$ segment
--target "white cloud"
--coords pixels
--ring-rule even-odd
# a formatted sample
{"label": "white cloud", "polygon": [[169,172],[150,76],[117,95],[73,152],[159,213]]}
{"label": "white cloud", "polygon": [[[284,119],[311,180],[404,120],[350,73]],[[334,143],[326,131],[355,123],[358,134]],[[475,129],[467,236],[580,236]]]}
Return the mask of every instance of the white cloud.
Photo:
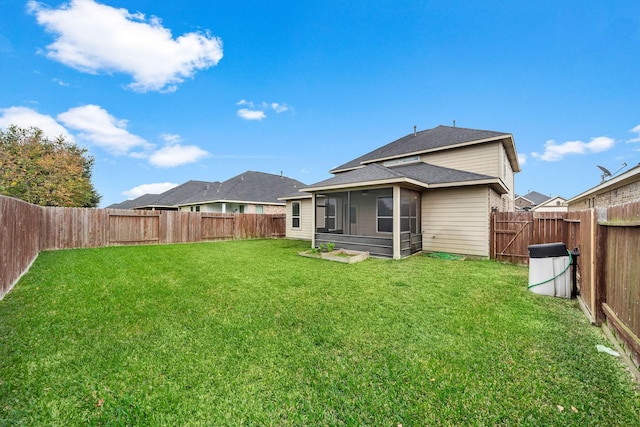
{"label": "white cloud", "polygon": [[70,109],[58,115],[58,119],[63,122],[66,126],[79,131],[78,137],[81,139],[101,147],[112,154],[117,155],[123,155],[127,154],[132,150],[138,148],[145,150],[149,150],[154,147],[144,139],[136,135],[130,133],[126,130],[127,120],[119,120],[112,116],[105,110],[99,106],[90,104]]}
{"label": "white cloud", "polygon": [[565,155],[578,154],[596,153],[605,151],[612,148],[616,141],[608,137],[601,136],[601,137],[592,138],[590,142],[586,143],[582,141],[569,141],[562,144],[557,144],[554,140],[550,140],[545,143],[545,150],[542,154],[535,152],[531,153],[532,156],[537,159],[547,161],[558,161],[563,159]]}
{"label": "white cloud", "polygon": [[83,72],[96,74],[115,72],[129,74],[134,80],[128,87],[139,92],[154,91],[173,92],[186,78],[190,78],[198,71],[217,65],[223,56],[222,41],[208,33],[187,33],[174,39],[170,30],[162,26],[159,18],[153,16],[147,20],[142,13],[130,13],[126,9],[110,7],[91,0],[73,0],[57,9],[51,8],[36,1],[30,0],[27,9],[36,16],[37,22],[56,37],[55,41],[47,47],[47,57]]}
{"label": "white cloud", "polygon": [[522,166],[526,164],[527,159],[527,155],[525,154],[518,154],[518,161],[520,166]]}
{"label": "white cloud", "polygon": [[289,107],[285,104],[273,103],[272,102],[271,107],[276,113],[280,113],[288,111]]}
{"label": "white cloud", "polygon": [[31,108],[25,107],[14,107],[0,109],[0,128],[7,128],[11,125],[15,125],[23,128],[36,127],[43,131],[44,135],[51,140],[61,136],[69,142],[75,142],[75,138],[60,124],[56,120],[50,116],[41,114]]}
{"label": "white cloud", "polygon": [[148,194],[160,194],[173,188],[179,185],[175,183],[166,182],[162,183],[143,184],[121,193],[130,199],[134,199],[143,195]]}
{"label": "white cloud", "polygon": [[180,143],[182,139],[180,135],[176,134],[172,134],[164,133],[166,134],[161,134],[160,136],[166,143],[171,144],[175,144]]}
{"label": "white cloud", "polygon": [[238,116],[246,120],[264,120],[267,116],[265,111],[272,110],[279,114],[288,111],[289,107],[285,104],[275,103],[276,102],[271,103],[263,102],[256,106],[255,102],[242,99],[235,104],[235,105],[249,107],[247,108],[242,108],[237,111]]}
{"label": "white cloud", "polygon": [[194,145],[189,145],[185,146],[178,144],[171,144],[173,145],[168,145],[156,151],[150,155],[149,160],[153,166],[166,168],[179,166],[192,163],[209,156],[208,152]]}
{"label": "white cloud", "polygon": [[637,136],[637,137],[627,140],[628,143],[631,143],[640,142],[640,125],[639,125],[630,130],[630,132],[639,134]]}
{"label": "white cloud", "polygon": [[266,113],[265,115],[264,111],[258,110],[252,110],[244,108],[237,110],[237,115],[242,118],[246,120],[261,120],[265,118],[266,118]]}
{"label": "white cloud", "polygon": [[[159,136],[165,142],[165,146],[155,151],[156,146],[148,142],[144,139],[127,131],[127,121],[116,119],[100,106],[90,104],[70,109],[58,115],[59,122],[51,116],[43,115],[32,109],[25,107],[11,107],[0,110],[0,128],[7,128],[13,124],[24,128],[35,127],[41,129],[47,138],[54,139],[62,135],[68,142],[73,142],[77,139],[87,144],[99,146],[111,154],[116,156],[125,155],[140,159],[147,159],[153,166],[165,168],[179,166],[192,163],[209,156],[208,152],[194,145],[181,145],[182,137],[177,134],[164,133]],[[75,137],[66,128],[77,131]]]}

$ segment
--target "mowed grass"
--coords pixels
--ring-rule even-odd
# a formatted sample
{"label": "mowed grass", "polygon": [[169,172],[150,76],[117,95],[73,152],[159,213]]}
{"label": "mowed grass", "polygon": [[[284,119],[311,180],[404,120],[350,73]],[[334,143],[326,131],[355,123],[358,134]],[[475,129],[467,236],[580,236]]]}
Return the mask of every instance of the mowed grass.
{"label": "mowed grass", "polygon": [[527,291],[527,269],[488,261],[453,261],[418,256],[403,260],[373,259],[350,265],[297,256],[309,243],[284,240],[253,240],[165,246],[123,247],[41,253],[31,270],[0,303],[0,416],[2,425],[230,425],[349,425],[362,426],[493,425],[639,425],[640,401],[636,385],[617,358],[596,351],[596,344],[610,345],[598,328],[590,326],[574,301],[535,295]]}

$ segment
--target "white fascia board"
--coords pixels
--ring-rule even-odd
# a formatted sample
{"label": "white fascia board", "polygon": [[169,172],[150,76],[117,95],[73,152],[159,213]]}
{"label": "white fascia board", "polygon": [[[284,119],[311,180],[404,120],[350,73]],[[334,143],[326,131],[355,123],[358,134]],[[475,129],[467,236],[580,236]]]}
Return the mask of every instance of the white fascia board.
{"label": "white fascia board", "polygon": [[396,184],[408,184],[424,188],[428,188],[431,186],[423,182],[405,177],[398,177],[396,178],[392,178],[381,180],[368,181],[346,184],[339,184],[320,187],[308,188],[301,189],[303,191],[316,193],[322,191],[349,190],[349,189],[367,187],[377,187]]}
{"label": "white fascia board", "polygon": [[284,200],[282,201],[292,200],[296,200],[311,199],[313,195],[309,194],[302,194],[300,195],[292,195],[278,198],[278,200]]}

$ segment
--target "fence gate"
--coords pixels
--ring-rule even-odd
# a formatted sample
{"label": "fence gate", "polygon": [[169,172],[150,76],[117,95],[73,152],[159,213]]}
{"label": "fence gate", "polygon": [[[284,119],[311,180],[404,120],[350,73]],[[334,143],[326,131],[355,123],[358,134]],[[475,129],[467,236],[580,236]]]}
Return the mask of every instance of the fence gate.
{"label": "fence gate", "polygon": [[535,244],[557,242],[565,242],[565,236],[567,227],[566,220],[567,214],[560,212],[537,213],[531,212],[499,212],[492,214],[491,229],[491,257],[501,262],[520,264],[528,264],[529,260],[528,251],[528,245]]}
{"label": "fence gate", "polygon": [[528,248],[527,244],[532,240],[533,228],[533,216],[528,213],[504,213],[494,213],[491,226],[492,232],[491,258],[501,262],[520,264],[528,262]]}

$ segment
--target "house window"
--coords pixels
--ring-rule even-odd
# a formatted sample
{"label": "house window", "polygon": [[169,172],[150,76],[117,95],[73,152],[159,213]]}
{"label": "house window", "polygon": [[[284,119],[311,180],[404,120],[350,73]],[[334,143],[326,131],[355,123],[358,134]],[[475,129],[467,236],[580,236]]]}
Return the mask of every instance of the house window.
{"label": "house window", "polygon": [[377,232],[393,232],[393,197],[377,197]]}
{"label": "house window", "polygon": [[200,212],[200,206],[191,206],[190,209],[191,212]]}
{"label": "house window", "polygon": [[292,228],[300,228],[300,202],[292,202]]}
{"label": "house window", "polygon": [[256,214],[264,214],[264,206],[262,205],[257,205],[255,209],[256,209]]}
{"label": "house window", "polygon": [[386,161],[382,164],[386,167],[389,167],[401,165],[405,164],[416,163],[420,161],[420,156],[414,156],[403,158]]}

